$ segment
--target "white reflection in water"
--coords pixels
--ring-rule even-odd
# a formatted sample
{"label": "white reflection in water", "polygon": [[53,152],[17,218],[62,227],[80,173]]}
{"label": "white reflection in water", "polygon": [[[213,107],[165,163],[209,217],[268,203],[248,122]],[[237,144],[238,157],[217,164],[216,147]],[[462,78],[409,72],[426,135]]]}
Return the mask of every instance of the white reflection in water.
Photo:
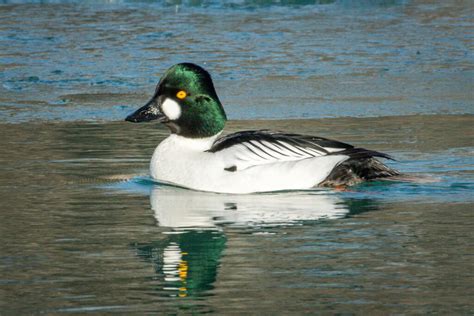
{"label": "white reflection in water", "polygon": [[181,250],[178,244],[172,242],[164,249],[163,254],[163,271],[165,275],[165,281],[173,282],[176,281],[180,281],[179,274],[178,266],[182,259]]}
{"label": "white reflection in water", "polygon": [[350,210],[340,197],[333,193],[326,191],[308,191],[271,193],[240,195],[218,194],[194,191],[162,185],[153,187],[150,197],[152,210],[159,225],[166,227],[191,229],[214,228],[221,225],[244,226],[261,225],[259,226],[293,224],[303,221],[310,221],[322,219],[334,219],[344,217]]}
{"label": "white reflection in water", "polygon": [[166,231],[163,238],[137,247],[139,255],[146,260],[153,263],[157,274],[162,281],[162,290],[171,297],[197,297],[212,289],[217,277],[219,264],[223,251],[226,247],[227,236],[221,226],[254,227],[268,227],[282,225],[290,225],[323,219],[335,219],[345,217],[349,211],[349,206],[335,192],[320,190],[251,194],[247,195],[219,194],[195,191],[164,185],[153,185],[150,196],[151,207],[159,226],[168,227],[173,231]]}

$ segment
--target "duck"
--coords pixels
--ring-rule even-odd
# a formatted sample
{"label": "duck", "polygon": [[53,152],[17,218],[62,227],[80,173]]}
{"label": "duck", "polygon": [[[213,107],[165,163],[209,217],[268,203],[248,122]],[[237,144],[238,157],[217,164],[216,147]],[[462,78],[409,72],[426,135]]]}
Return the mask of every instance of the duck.
{"label": "duck", "polygon": [[158,182],[194,190],[220,193],[243,194],[266,192],[296,190],[308,190],[316,188],[343,188],[363,182],[398,177],[400,173],[381,162],[379,158],[394,159],[388,154],[355,146],[342,142],[321,137],[270,130],[248,130],[236,132],[223,136],[227,116],[217,94],[210,74],[202,67],[192,63],[178,63],[169,68],[161,78],[150,101],[126,117],[126,121],[134,123],[156,121],[166,126],[171,134],[157,145],[152,156],[150,164],[150,176]]}

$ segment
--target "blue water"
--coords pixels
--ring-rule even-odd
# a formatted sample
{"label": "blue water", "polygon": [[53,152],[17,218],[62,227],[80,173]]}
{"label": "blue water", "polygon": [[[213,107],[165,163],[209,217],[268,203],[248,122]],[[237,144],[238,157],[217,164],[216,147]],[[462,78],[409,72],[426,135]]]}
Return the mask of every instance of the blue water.
{"label": "blue water", "polygon": [[3,51],[0,57],[0,88],[3,96],[0,110],[2,121],[65,120],[119,120],[150,97],[161,74],[173,64],[187,60],[207,67],[215,79],[218,92],[232,119],[408,115],[413,114],[472,114],[472,43],[470,14],[462,5],[450,1],[436,5],[413,1],[382,1],[322,1],[315,5],[305,1],[162,2],[136,1],[102,2],[48,1],[35,4],[27,1],[7,1],[0,8],[0,15],[4,25],[0,31],[0,45]]}

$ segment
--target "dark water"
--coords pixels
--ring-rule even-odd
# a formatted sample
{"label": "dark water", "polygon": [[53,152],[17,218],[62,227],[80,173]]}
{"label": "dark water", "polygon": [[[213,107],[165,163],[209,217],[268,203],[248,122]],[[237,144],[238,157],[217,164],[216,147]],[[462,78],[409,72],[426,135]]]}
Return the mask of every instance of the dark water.
{"label": "dark water", "polygon": [[[473,314],[473,264],[474,140],[472,3],[468,1],[319,1],[234,1],[222,2],[49,1],[28,4],[23,1],[0,1],[0,12],[0,315],[92,313],[161,314],[462,314]],[[226,132],[248,129],[269,128],[328,137],[392,154],[398,161],[387,162],[393,167],[420,178],[420,183],[373,183],[356,186],[347,191],[317,190],[244,195],[201,193],[153,183],[146,174],[153,149],[169,132],[155,124],[129,124],[121,119],[149,97],[160,74],[173,63],[185,60],[205,65],[215,77],[218,92],[231,118]]]}

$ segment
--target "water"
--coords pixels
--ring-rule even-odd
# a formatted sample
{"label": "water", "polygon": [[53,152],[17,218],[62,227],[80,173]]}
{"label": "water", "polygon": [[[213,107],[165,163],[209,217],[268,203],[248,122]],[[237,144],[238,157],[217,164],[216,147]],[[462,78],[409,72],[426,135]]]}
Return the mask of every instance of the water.
{"label": "water", "polygon": [[454,114],[473,114],[472,98],[473,58],[472,5],[470,1],[445,1],[441,4],[390,0],[345,1],[323,1],[328,4],[302,6],[266,5],[272,1],[237,1],[224,4],[196,1],[196,5],[168,5],[145,2],[100,2],[96,4],[68,1],[53,1],[49,4],[5,5],[0,6],[0,33],[0,92],[2,105],[0,115],[9,121],[60,120],[119,120],[149,98],[161,74],[175,62],[191,61],[207,67],[214,76],[219,93],[232,119],[279,118],[311,118],[345,116],[373,116],[447,113]]}
{"label": "water", "polygon": [[[315,5],[259,1],[159,3],[130,1],[108,2],[56,1],[28,4],[21,1],[3,1],[0,7],[0,163],[0,315],[33,314],[108,313],[325,314],[473,314],[473,268],[472,264],[474,183],[472,26],[470,1],[445,1],[440,4],[422,1],[320,1]],[[155,124],[130,124],[121,120],[149,98],[160,74],[171,64],[184,60],[197,62],[210,70],[230,118],[227,133],[244,129],[269,128],[329,137],[388,153],[398,159],[389,165],[412,175],[429,176],[434,181],[418,183],[373,183],[356,186],[347,191],[315,190],[244,195],[233,195],[196,192],[153,183],[146,173],[153,149],[169,132]]]}

